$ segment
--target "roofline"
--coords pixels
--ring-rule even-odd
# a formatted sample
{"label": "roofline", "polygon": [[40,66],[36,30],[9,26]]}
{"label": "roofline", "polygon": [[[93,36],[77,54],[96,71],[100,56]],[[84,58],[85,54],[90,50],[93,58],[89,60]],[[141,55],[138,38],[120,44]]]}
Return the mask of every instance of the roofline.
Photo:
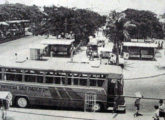
{"label": "roofline", "polygon": [[80,72],[82,71],[67,70],[60,70],[48,69],[44,69],[40,68],[42,69],[34,68],[35,69],[27,68],[14,67],[4,66],[0,65],[0,68],[11,68],[16,69],[29,70],[34,70],[47,71],[51,71],[49,72],[53,71],[52,72],[58,71],[61,72],[65,72],[70,73],[68,72],[82,73],[91,74],[89,73],[98,74],[102,74],[107,75],[111,74],[118,75],[122,75],[122,71],[121,73],[110,73],[106,72],[108,73],[94,72],[96,71],[92,72],[82,72],[84,71]]}
{"label": "roofline", "polygon": [[[147,43],[133,42],[123,42],[123,46],[132,47],[140,47],[153,48],[157,48],[157,45],[153,43]],[[133,45],[124,45],[124,43],[127,44],[125,43],[131,44]],[[149,45],[154,45],[152,46],[147,46]],[[139,44],[139,45],[138,46],[138,44]],[[145,45],[146,45],[146,46],[145,47]]]}

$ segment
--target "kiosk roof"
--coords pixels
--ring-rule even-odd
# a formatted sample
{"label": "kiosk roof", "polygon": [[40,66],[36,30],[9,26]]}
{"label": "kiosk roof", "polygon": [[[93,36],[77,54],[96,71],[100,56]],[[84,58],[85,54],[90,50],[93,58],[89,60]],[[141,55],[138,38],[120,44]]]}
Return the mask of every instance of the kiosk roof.
{"label": "kiosk roof", "polygon": [[51,39],[43,39],[45,40],[41,41],[41,44],[50,45],[70,45],[74,42],[73,38],[72,40],[64,39],[53,39],[55,40]]}
{"label": "kiosk roof", "polygon": [[156,48],[157,46],[157,44],[153,43],[146,43],[132,42],[123,42],[123,46],[132,47],[141,47],[152,48]]}

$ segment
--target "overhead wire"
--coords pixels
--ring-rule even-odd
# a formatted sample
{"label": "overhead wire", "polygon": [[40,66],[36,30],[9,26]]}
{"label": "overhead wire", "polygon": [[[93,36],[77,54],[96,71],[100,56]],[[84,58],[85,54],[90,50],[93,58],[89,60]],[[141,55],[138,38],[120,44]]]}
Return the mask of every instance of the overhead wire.
{"label": "overhead wire", "polygon": [[165,75],[165,73],[160,73],[162,74],[158,74],[150,76],[143,77],[131,78],[124,78],[125,81],[130,80],[131,81],[132,80],[145,79],[157,77]]}

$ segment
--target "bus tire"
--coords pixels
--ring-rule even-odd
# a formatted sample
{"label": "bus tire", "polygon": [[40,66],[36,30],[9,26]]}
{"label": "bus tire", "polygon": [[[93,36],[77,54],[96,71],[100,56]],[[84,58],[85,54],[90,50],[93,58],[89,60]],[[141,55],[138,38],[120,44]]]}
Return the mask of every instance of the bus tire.
{"label": "bus tire", "polygon": [[99,112],[102,110],[102,106],[101,103],[96,103],[94,106],[93,104],[92,111]]}
{"label": "bus tire", "polygon": [[25,97],[17,97],[16,100],[16,105],[21,108],[25,108],[28,107],[29,103],[28,99]]}

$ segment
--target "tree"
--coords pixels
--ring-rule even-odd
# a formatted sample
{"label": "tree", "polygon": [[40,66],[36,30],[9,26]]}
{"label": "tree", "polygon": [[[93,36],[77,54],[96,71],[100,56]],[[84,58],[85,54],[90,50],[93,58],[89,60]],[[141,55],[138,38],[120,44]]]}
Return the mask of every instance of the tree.
{"label": "tree", "polygon": [[130,22],[132,21],[128,21],[126,18],[126,14],[125,13],[121,13],[114,11],[113,11],[109,14],[108,19],[108,21],[106,25],[106,28],[104,32],[107,38],[108,36],[109,40],[113,42],[114,44],[114,51],[116,54],[116,64],[119,65],[119,50],[120,46],[123,41],[130,41],[130,38],[128,30],[130,28],[135,27],[135,25]]}
{"label": "tree", "polygon": [[22,4],[18,4],[19,3],[15,4],[4,4],[0,5],[0,10],[1,12],[0,17],[0,21],[13,20],[21,20],[25,19],[30,20],[38,20],[42,18],[43,17],[43,13],[40,11],[38,7],[34,5],[35,6],[27,6]]}
{"label": "tree", "polygon": [[99,15],[99,14],[89,10],[81,9],[70,8],[51,6],[53,7],[44,7],[44,12],[48,15],[47,19],[44,24],[41,27],[35,28],[40,31],[39,34],[50,34],[56,36],[60,35],[65,38],[65,34],[71,34],[74,36],[75,40],[75,41],[78,45],[80,42],[81,41],[87,43],[89,40],[89,36],[93,36],[96,30],[100,27],[105,23],[105,17]]}
{"label": "tree", "polygon": [[124,11],[123,11],[126,15],[126,19],[128,19],[128,20],[133,22],[137,27],[133,29],[130,29],[129,31],[131,38],[146,39],[147,37],[154,38],[162,39],[164,35],[163,34],[162,26],[158,19],[156,14],[150,11],[140,10],[128,9]]}

